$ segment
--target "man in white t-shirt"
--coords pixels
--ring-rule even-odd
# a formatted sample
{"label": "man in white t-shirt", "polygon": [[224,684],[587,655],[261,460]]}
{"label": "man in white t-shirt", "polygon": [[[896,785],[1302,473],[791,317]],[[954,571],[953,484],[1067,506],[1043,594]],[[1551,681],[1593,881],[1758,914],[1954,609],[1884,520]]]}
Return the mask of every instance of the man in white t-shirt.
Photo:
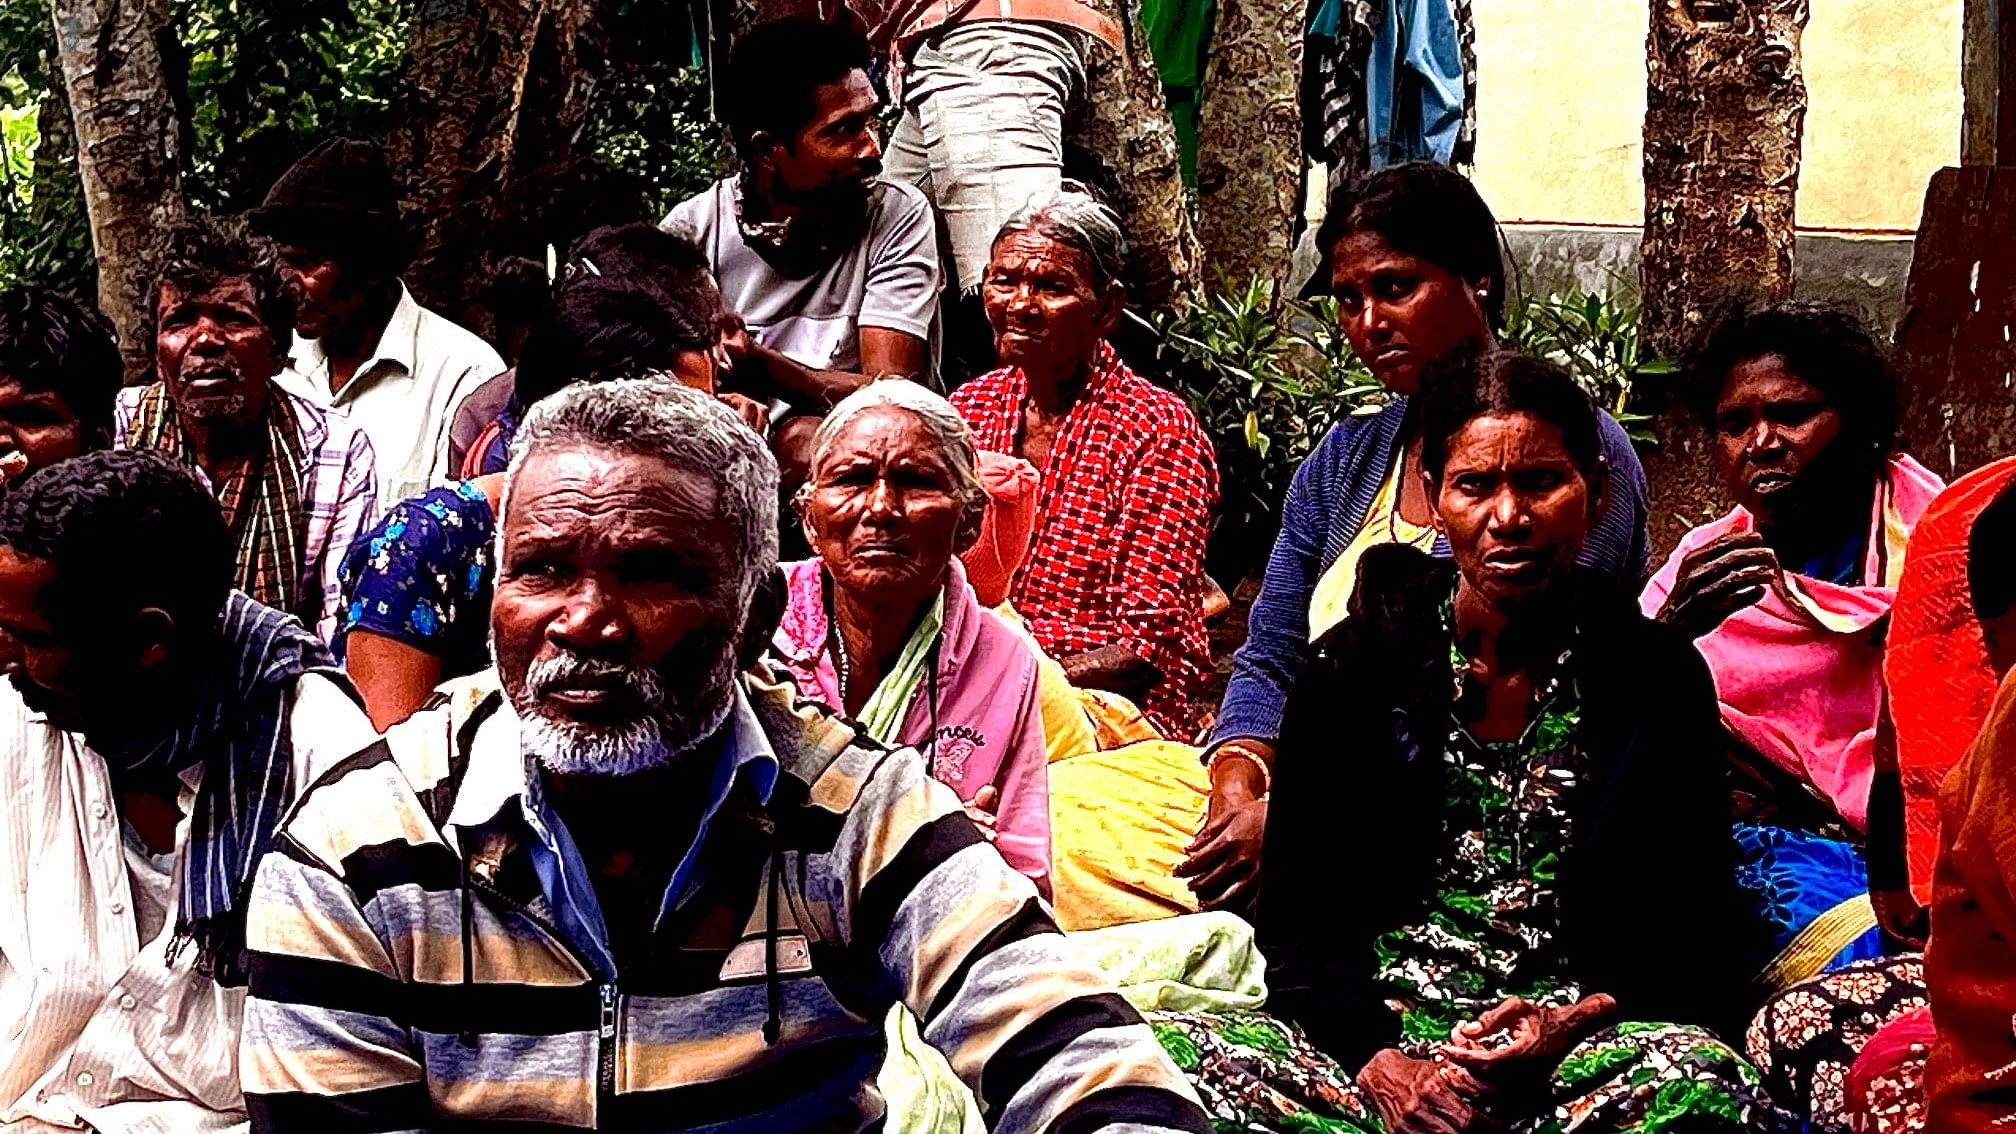
{"label": "man in white t-shirt", "polygon": [[399,277],[412,250],[399,210],[399,191],[378,146],[336,137],[310,150],[274,184],[263,204],[248,214],[255,231],[275,241],[297,302],[290,372],[281,379],[290,391],[322,406],[342,409],[373,444],[378,470],[377,498],[388,507],[450,478],[449,429],[462,402],[506,366],[496,351],[472,332],[417,303]]}
{"label": "man in white t-shirt", "polygon": [[773,443],[789,480],[820,414],[871,378],[896,375],[935,382],[938,305],[942,276],[935,217],[924,195],[911,184],[882,179],[876,91],[868,76],[868,44],[853,31],[816,21],[792,19],[760,25],[739,40],[723,77],[721,105],[744,169],[674,208],[663,225],[694,240],[711,261],[727,308],[742,319],[748,334],[730,338],[734,391],[784,403]]}

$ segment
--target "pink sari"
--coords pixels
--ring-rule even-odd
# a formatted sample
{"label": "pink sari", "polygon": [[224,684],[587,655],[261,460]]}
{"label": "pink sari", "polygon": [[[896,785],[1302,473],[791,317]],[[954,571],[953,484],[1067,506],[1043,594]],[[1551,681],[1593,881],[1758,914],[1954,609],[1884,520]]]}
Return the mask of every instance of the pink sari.
{"label": "pink sari", "polygon": [[[1787,572],[1785,588],[1773,588],[1759,602],[1735,614],[1696,644],[1713,672],[1725,726],[1745,744],[1810,786],[1858,831],[1865,826],[1882,679],[1883,641],[1910,530],[1944,486],[1940,478],[1905,454],[1892,457],[1873,509],[1861,585],[1845,586]],[[1740,507],[1687,533],[1640,598],[1648,617],[1663,608],[1686,554],[1726,534],[1756,530],[1753,516]]]}

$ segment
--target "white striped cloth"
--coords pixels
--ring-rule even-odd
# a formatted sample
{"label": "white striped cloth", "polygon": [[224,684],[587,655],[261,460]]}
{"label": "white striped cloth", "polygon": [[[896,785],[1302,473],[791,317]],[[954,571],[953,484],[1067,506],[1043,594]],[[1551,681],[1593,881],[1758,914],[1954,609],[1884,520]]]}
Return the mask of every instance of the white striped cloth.
{"label": "white striped cloth", "polygon": [[[203,1134],[247,1128],[235,1059],[245,990],[221,988],[192,970],[193,949],[169,959],[177,883],[201,764],[184,775],[175,853],[157,861],[126,835],[105,763],[75,738],[23,706],[10,684],[0,682],[0,876],[0,1134],[35,1134],[92,1129],[108,1134]],[[348,695],[325,677],[308,674],[297,681],[291,713],[294,783],[300,784],[371,742],[374,732]]]}

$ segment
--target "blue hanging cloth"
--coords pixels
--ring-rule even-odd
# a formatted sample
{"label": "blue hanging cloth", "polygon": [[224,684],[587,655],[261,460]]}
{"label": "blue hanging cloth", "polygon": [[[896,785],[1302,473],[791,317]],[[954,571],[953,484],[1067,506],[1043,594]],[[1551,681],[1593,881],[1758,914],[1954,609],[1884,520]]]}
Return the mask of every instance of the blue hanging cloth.
{"label": "blue hanging cloth", "polygon": [[1466,78],[1454,0],[1384,0],[1384,13],[1378,24],[1365,73],[1372,168],[1425,159],[1449,165],[1464,131]]}

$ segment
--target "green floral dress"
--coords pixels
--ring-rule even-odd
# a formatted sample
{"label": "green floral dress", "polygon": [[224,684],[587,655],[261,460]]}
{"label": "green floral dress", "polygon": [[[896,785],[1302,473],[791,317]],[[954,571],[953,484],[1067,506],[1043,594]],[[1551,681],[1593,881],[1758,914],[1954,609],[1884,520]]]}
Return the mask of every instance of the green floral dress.
{"label": "green floral dress", "polygon": [[[1472,661],[1455,645],[1452,604],[1444,604],[1456,714],[1444,748],[1446,841],[1438,866],[1437,889],[1422,920],[1382,935],[1375,943],[1378,977],[1398,1018],[1402,1050],[1432,1061],[1454,1028],[1514,995],[1547,1005],[1569,1005],[1583,996],[1555,939],[1559,923],[1557,870],[1574,836],[1569,802],[1586,763],[1578,745],[1582,715],[1581,693],[1571,675],[1572,646],[1545,672],[1535,673],[1531,722],[1517,740],[1481,741],[1462,723]],[[1754,1068],[1705,1030],[1677,1025],[1628,1023],[1608,1028],[1578,1046],[1555,1067],[1543,1113],[1493,1114],[1521,1134],[1661,1134],[1668,1131],[1771,1131],[1791,1128],[1765,1095]],[[1309,1045],[1296,1029],[1258,1013],[1233,1014],[1164,1014],[1150,1019],[1165,1048],[1194,1081],[1218,1130],[1372,1134],[1386,1127],[1345,1071]]]}
{"label": "green floral dress", "polygon": [[[1374,944],[1378,980],[1390,990],[1390,1003],[1401,1018],[1403,1042],[1411,1048],[1446,1042],[1455,1026],[1515,995],[1549,1005],[1570,1005],[1584,994],[1567,977],[1566,958],[1551,945],[1558,919],[1557,870],[1573,834],[1568,802],[1585,764],[1577,743],[1581,720],[1581,694],[1566,669],[1571,654],[1563,652],[1548,672],[1533,674],[1534,709],[1524,733],[1514,740],[1480,741],[1461,722],[1452,725],[1443,750],[1445,847],[1438,870],[1437,889],[1423,921],[1383,934]],[[1450,651],[1455,700],[1462,705],[1472,663],[1453,642]]]}

